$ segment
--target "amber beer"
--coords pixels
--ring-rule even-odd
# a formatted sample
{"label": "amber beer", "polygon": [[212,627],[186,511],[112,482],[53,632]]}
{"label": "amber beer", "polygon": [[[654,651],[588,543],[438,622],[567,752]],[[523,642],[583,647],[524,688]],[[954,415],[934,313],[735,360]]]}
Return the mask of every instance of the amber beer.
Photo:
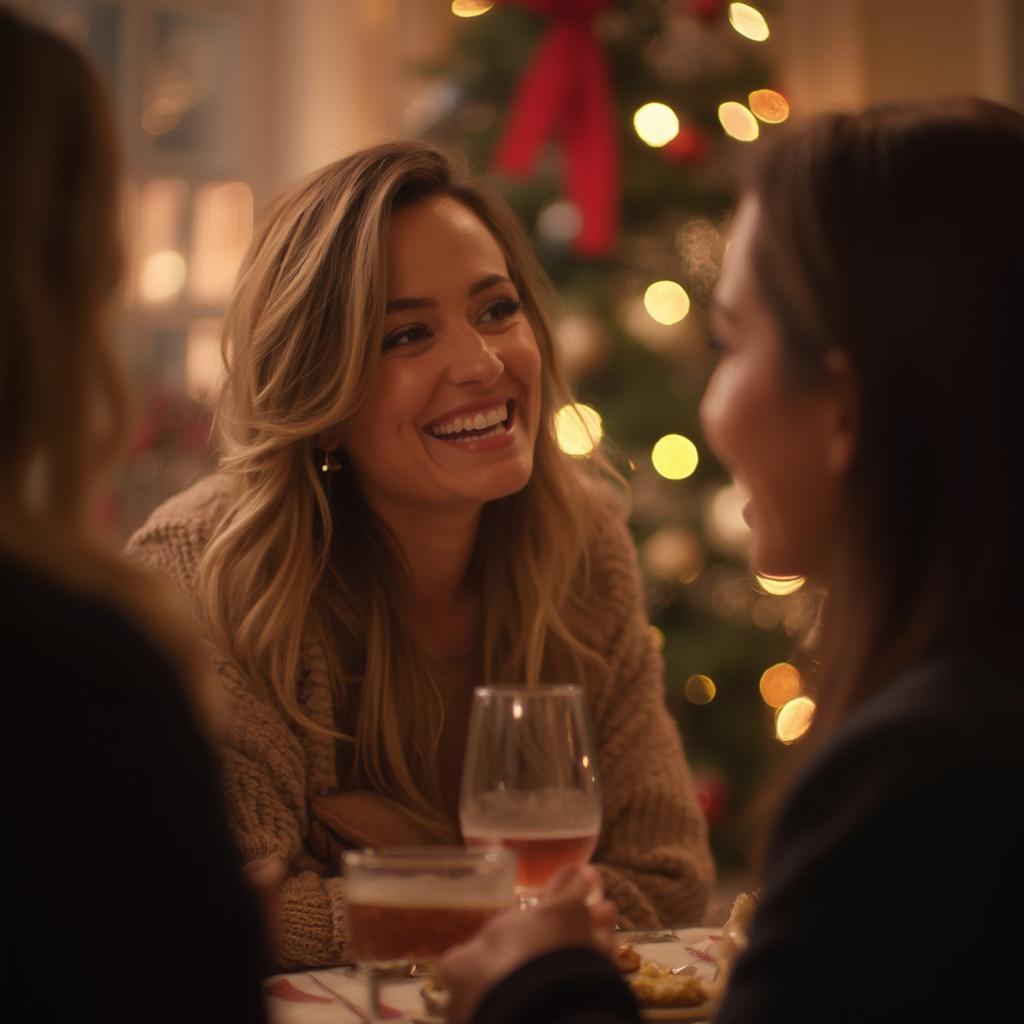
{"label": "amber beer", "polygon": [[471,938],[487,920],[515,904],[515,857],[503,849],[469,850],[450,848],[368,851],[346,854],[343,866],[346,882],[349,949],[354,958],[366,967],[398,961],[433,960],[450,947]]}
{"label": "amber beer", "polygon": [[497,831],[492,833],[476,832],[464,836],[470,847],[500,846],[513,851],[517,858],[517,885],[521,891],[534,891],[544,888],[560,868],[566,865],[578,865],[588,862],[596,847],[597,831],[594,827],[586,828],[514,833]]}
{"label": "amber beer", "polygon": [[454,901],[443,904],[426,893],[427,900],[418,906],[414,898],[399,904],[388,893],[381,902],[348,903],[348,918],[350,934],[350,951],[362,963],[377,962],[431,960],[437,958],[452,946],[468,940],[493,916],[508,908],[508,904],[475,904],[471,901],[463,906]]}

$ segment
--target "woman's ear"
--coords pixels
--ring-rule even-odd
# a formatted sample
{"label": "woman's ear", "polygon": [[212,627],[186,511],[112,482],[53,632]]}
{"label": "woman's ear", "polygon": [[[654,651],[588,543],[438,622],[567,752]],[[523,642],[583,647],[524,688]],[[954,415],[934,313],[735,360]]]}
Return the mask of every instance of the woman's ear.
{"label": "woman's ear", "polygon": [[825,451],[825,463],[828,470],[836,475],[846,475],[852,463],[859,435],[859,393],[855,373],[848,354],[839,348],[833,347],[826,352],[823,361],[825,379],[824,388],[828,392],[830,403],[830,413]]}

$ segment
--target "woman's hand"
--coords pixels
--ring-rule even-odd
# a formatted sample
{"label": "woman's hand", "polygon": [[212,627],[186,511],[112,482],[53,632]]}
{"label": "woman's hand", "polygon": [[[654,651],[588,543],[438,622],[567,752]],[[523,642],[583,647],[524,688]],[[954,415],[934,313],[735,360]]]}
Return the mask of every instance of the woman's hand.
{"label": "woman's hand", "polygon": [[471,940],[450,950],[438,964],[439,981],[450,993],[446,1016],[450,1024],[464,1024],[493,985],[530,960],[545,953],[568,947],[591,946],[608,956],[612,947],[612,930],[618,914],[613,903],[604,900],[599,873],[590,865],[563,869],[555,877],[538,906],[527,911],[513,910],[494,918]]}

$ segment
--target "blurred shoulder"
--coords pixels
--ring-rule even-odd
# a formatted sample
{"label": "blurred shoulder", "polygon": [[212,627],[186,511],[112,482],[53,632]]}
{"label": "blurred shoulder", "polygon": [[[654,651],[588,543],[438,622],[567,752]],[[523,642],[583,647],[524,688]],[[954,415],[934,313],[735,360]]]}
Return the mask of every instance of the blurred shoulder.
{"label": "blurred shoulder", "polygon": [[201,479],[187,489],[172,497],[156,508],[143,526],[131,536],[125,550],[130,560],[156,570],[170,573],[189,589],[188,584],[192,579],[194,569],[219,524],[231,507],[231,491],[228,479],[222,474],[212,474]]}

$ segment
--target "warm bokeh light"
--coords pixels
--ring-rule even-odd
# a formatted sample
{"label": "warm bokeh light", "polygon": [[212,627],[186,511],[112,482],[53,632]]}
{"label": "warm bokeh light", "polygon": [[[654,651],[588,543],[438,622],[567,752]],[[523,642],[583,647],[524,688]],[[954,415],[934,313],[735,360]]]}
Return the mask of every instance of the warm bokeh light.
{"label": "warm bokeh light", "polygon": [[557,200],[544,207],[539,214],[537,220],[537,234],[546,241],[556,244],[566,244],[572,241],[578,234],[582,225],[582,216],[578,206],[574,203],[563,200]]}
{"label": "warm bokeh light", "polygon": [[802,695],[789,701],[777,712],[775,726],[777,739],[786,744],[792,743],[801,737],[811,725],[815,709],[815,703],[809,698]]}
{"label": "warm bokeh light", "polygon": [[742,3],[731,3],[729,7],[729,21],[733,28],[740,34],[751,40],[759,42],[766,40],[771,34],[765,18],[755,7]]}
{"label": "warm bokeh light", "polygon": [[221,325],[216,318],[203,318],[192,322],[187,333],[185,377],[186,392],[192,400],[200,404],[212,405],[219,395],[225,371],[222,358],[220,341]]}
{"label": "warm bokeh light", "polygon": [[697,674],[689,676],[684,685],[684,695],[690,703],[701,705],[709,704],[715,698],[717,691],[716,686],[712,679],[705,675]]}
{"label": "warm bokeh light", "polygon": [[672,325],[684,319],[690,311],[690,299],[684,288],[676,282],[667,280],[653,282],[646,290],[644,296],[644,306],[648,314],[657,322],[664,325]]}
{"label": "warm bokeh light", "polygon": [[763,700],[771,707],[780,708],[800,695],[801,683],[799,672],[792,664],[785,662],[780,662],[765,670],[760,679],[759,690]]}
{"label": "warm bokeh light", "polygon": [[749,541],[750,529],[742,514],[750,495],[737,484],[733,483],[724,486],[714,494],[707,509],[706,526],[710,540],[717,545],[736,553],[744,552]]}
{"label": "warm bokeh light", "polygon": [[657,473],[666,479],[679,480],[689,477],[697,468],[699,457],[697,447],[690,439],[678,434],[670,434],[664,436],[657,441],[652,450],[651,461]]}
{"label": "warm bokeh light", "polygon": [[487,13],[494,5],[493,0],[452,0],[451,7],[451,11],[455,16],[465,18],[471,18]]}
{"label": "warm bokeh light", "polygon": [[564,405],[555,415],[554,424],[557,442],[562,451],[574,457],[584,457],[589,455],[600,441],[603,435],[601,415],[594,409],[584,404]]}
{"label": "warm bokeh light", "polygon": [[197,190],[193,206],[192,242],[190,255],[189,296],[199,303],[220,304],[229,297],[252,233],[253,217],[253,196],[248,184],[239,181],[203,185]]}
{"label": "warm bokeh light", "polygon": [[760,89],[750,93],[748,98],[750,110],[763,122],[771,124],[778,124],[784,122],[789,117],[790,111],[789,103],[782,94],[770,89]]}
{"label": "warm bokeh light", "polygon": [[656,650],[660,651],[664,649],[666,637],[663,631],[658,627],[654,625],[650,625],[650,631],[653,644]]}
{"label": "warm bokeh light", "polygon": [[692,532],[673,526],[662,526],[643,542],[640,552],[644,566],[657,578],[667,582],[692,583],[699,575],[703,565],[704,555],[700,542]]}
{"label": "warm bokeh light", "polygon": [[186,264],[183,254],[173,250],[162,250],[148,255],[143,262],[139,278],[139,288],[140,296],[145,302],[152,303],[168,302],[178,296],[183,289],[186,277]]}
{"label": "warm bokeh light", "polygon": [[173,178],[152,179],[133,191],[134,198],[131,209],[130,257],[132,265],[131,279],[135,284],[135,298],[141,302],[156,303],[168,301],[180,292],[184,279],[172,265],[178,261],[163,255],[168,252],[183,255],[186,242],[185,231],[185,215],[189,201],[189,188],[184,180]]}
{"label": "warm bokeh light", "polygon": [[797,576],[793,577],[773,577],[757,574],[755,578],[760,589],[766,593],[775,596],[785,596],[795,593],[803,587],[806,581],[804,577]]}
{"label": "warm bokeh light", "polygon": [[680,127],[678,116],[668,105],[658,102],[651,102],[645,104],[635,111],[633,121],[635,130],[640,139],[648,145],[657,148],[665,145],[678,135]]}
{"label": "warm bokeh light", "polygon": [[748,142],[754,141],[759,137],[760,131],[757,120],[748,108],[741,103],[734,101],[728,101],[721,104],[718,109],[718,117],[724,131],[731,137],[739,141]]}

